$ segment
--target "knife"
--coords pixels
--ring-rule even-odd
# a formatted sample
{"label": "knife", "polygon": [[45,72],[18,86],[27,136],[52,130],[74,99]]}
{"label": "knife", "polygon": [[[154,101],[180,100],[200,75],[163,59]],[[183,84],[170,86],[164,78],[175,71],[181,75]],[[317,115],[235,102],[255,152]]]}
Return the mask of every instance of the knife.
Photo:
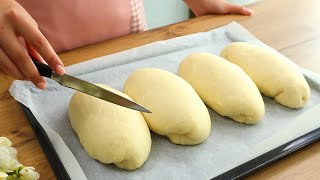
{"label": "knife", "polygon": [[70,88],[84,93],[95,97],[109,102],[118,105],[131,109],[143,112],[150,113],[152,113],[150,111],[138,104],[132,101],[114,93],[91,83],[85,81],[66,74],[62,75],[59,75],[54,72],[49,66],[39,62],[35,60],[33,60],[33,61],[41,76],[43,76],[54,80],[64,87]]}

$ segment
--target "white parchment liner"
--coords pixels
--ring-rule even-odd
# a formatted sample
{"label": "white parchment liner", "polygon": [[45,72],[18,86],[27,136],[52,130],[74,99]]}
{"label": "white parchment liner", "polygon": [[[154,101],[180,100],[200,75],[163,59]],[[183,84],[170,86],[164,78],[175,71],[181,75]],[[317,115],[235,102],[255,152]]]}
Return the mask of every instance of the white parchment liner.
{"label": "white parchment liner", "polygon": [[[74,91],[60,86],[55,82],[49,79],[46,90],[42,91],[34,87],[31,83],[23,81],[15,81],[10,88],[10,92],[16,100],[29,107],[34,115],[46,130],[53,145],[71,177],[77,180],[86,179],[208,179],[216,176],[308,132],[320,127],[319,113],[320,107],[320,75],[300,68],[288,59],[287,62],[293,64],[303,72],[311,88],[311,98],[304,108],[296,110],[284,107],[278,104],[272,98],[264,97],[266,113],[262,121],[255,125],[244,125],[218,115],[211,110],[212,130],[209,139],[198,146],[179,146],[172,143],[166,138],[152,133],[152,147],[150,155],[143,167],[134,171],[127,171],[119,169],[112,165],[106,165],[90,158],[82,147],[76,135],[70,125],[67,112],[69,101]],[[219,55],[221,50],[228,44],[234,41],[244,41],[269,48],[257,39],[244,28],[235,22],[230,24],[207,32],[198,33],[163,41],[156,42],[122,52],[98,58],[68,67],[66,72],[93,83],[102,83],[119,90],[123,89],[124,82],[135,69],[145,67],[159,68],[176,73],[180,62],[186,56],[194,52],[208,52]]]}

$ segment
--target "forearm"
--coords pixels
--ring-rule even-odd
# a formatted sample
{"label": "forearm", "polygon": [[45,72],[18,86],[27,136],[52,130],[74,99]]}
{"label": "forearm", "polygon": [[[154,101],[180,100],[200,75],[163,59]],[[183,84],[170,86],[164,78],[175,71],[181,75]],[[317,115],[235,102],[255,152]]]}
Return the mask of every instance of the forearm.
{"label": "forearm", "polygon": [[253,14],[251,10],[244,7],[232,4],[229,3],[224,0],[184,0],[184,1],[193,12],[196,16],[199,16],[207,14],[228,14],[232,13],[234,14],[249,15]]}

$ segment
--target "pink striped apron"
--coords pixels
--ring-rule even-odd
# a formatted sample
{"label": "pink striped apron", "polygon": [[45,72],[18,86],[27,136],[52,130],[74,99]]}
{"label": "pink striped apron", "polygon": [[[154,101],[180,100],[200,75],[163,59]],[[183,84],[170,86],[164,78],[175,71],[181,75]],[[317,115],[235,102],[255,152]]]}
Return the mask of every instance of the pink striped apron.
{"label": "pink striped apron", "polygon": [[55,50],[57,52],[68,50],[83,46],[88,45],[137,32],[147,29],[142,0],[59,0],[17,0],[30,14],[35,19],[39,26],[39,28],[48,40]]}

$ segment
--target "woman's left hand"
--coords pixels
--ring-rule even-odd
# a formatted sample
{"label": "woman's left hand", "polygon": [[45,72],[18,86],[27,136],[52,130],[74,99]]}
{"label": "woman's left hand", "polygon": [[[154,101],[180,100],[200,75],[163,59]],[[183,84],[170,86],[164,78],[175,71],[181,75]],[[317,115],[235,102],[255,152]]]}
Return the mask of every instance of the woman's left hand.
{"label": "woman's left hand", "polygon": [[227,2],[224,0],[184,0],[185,2],[194,13],[197,17],[198,16],[209,14],[235,14],[246,15],[250,16],[252,14],[252,10],[249,9],[242,6],[235,5]]}

